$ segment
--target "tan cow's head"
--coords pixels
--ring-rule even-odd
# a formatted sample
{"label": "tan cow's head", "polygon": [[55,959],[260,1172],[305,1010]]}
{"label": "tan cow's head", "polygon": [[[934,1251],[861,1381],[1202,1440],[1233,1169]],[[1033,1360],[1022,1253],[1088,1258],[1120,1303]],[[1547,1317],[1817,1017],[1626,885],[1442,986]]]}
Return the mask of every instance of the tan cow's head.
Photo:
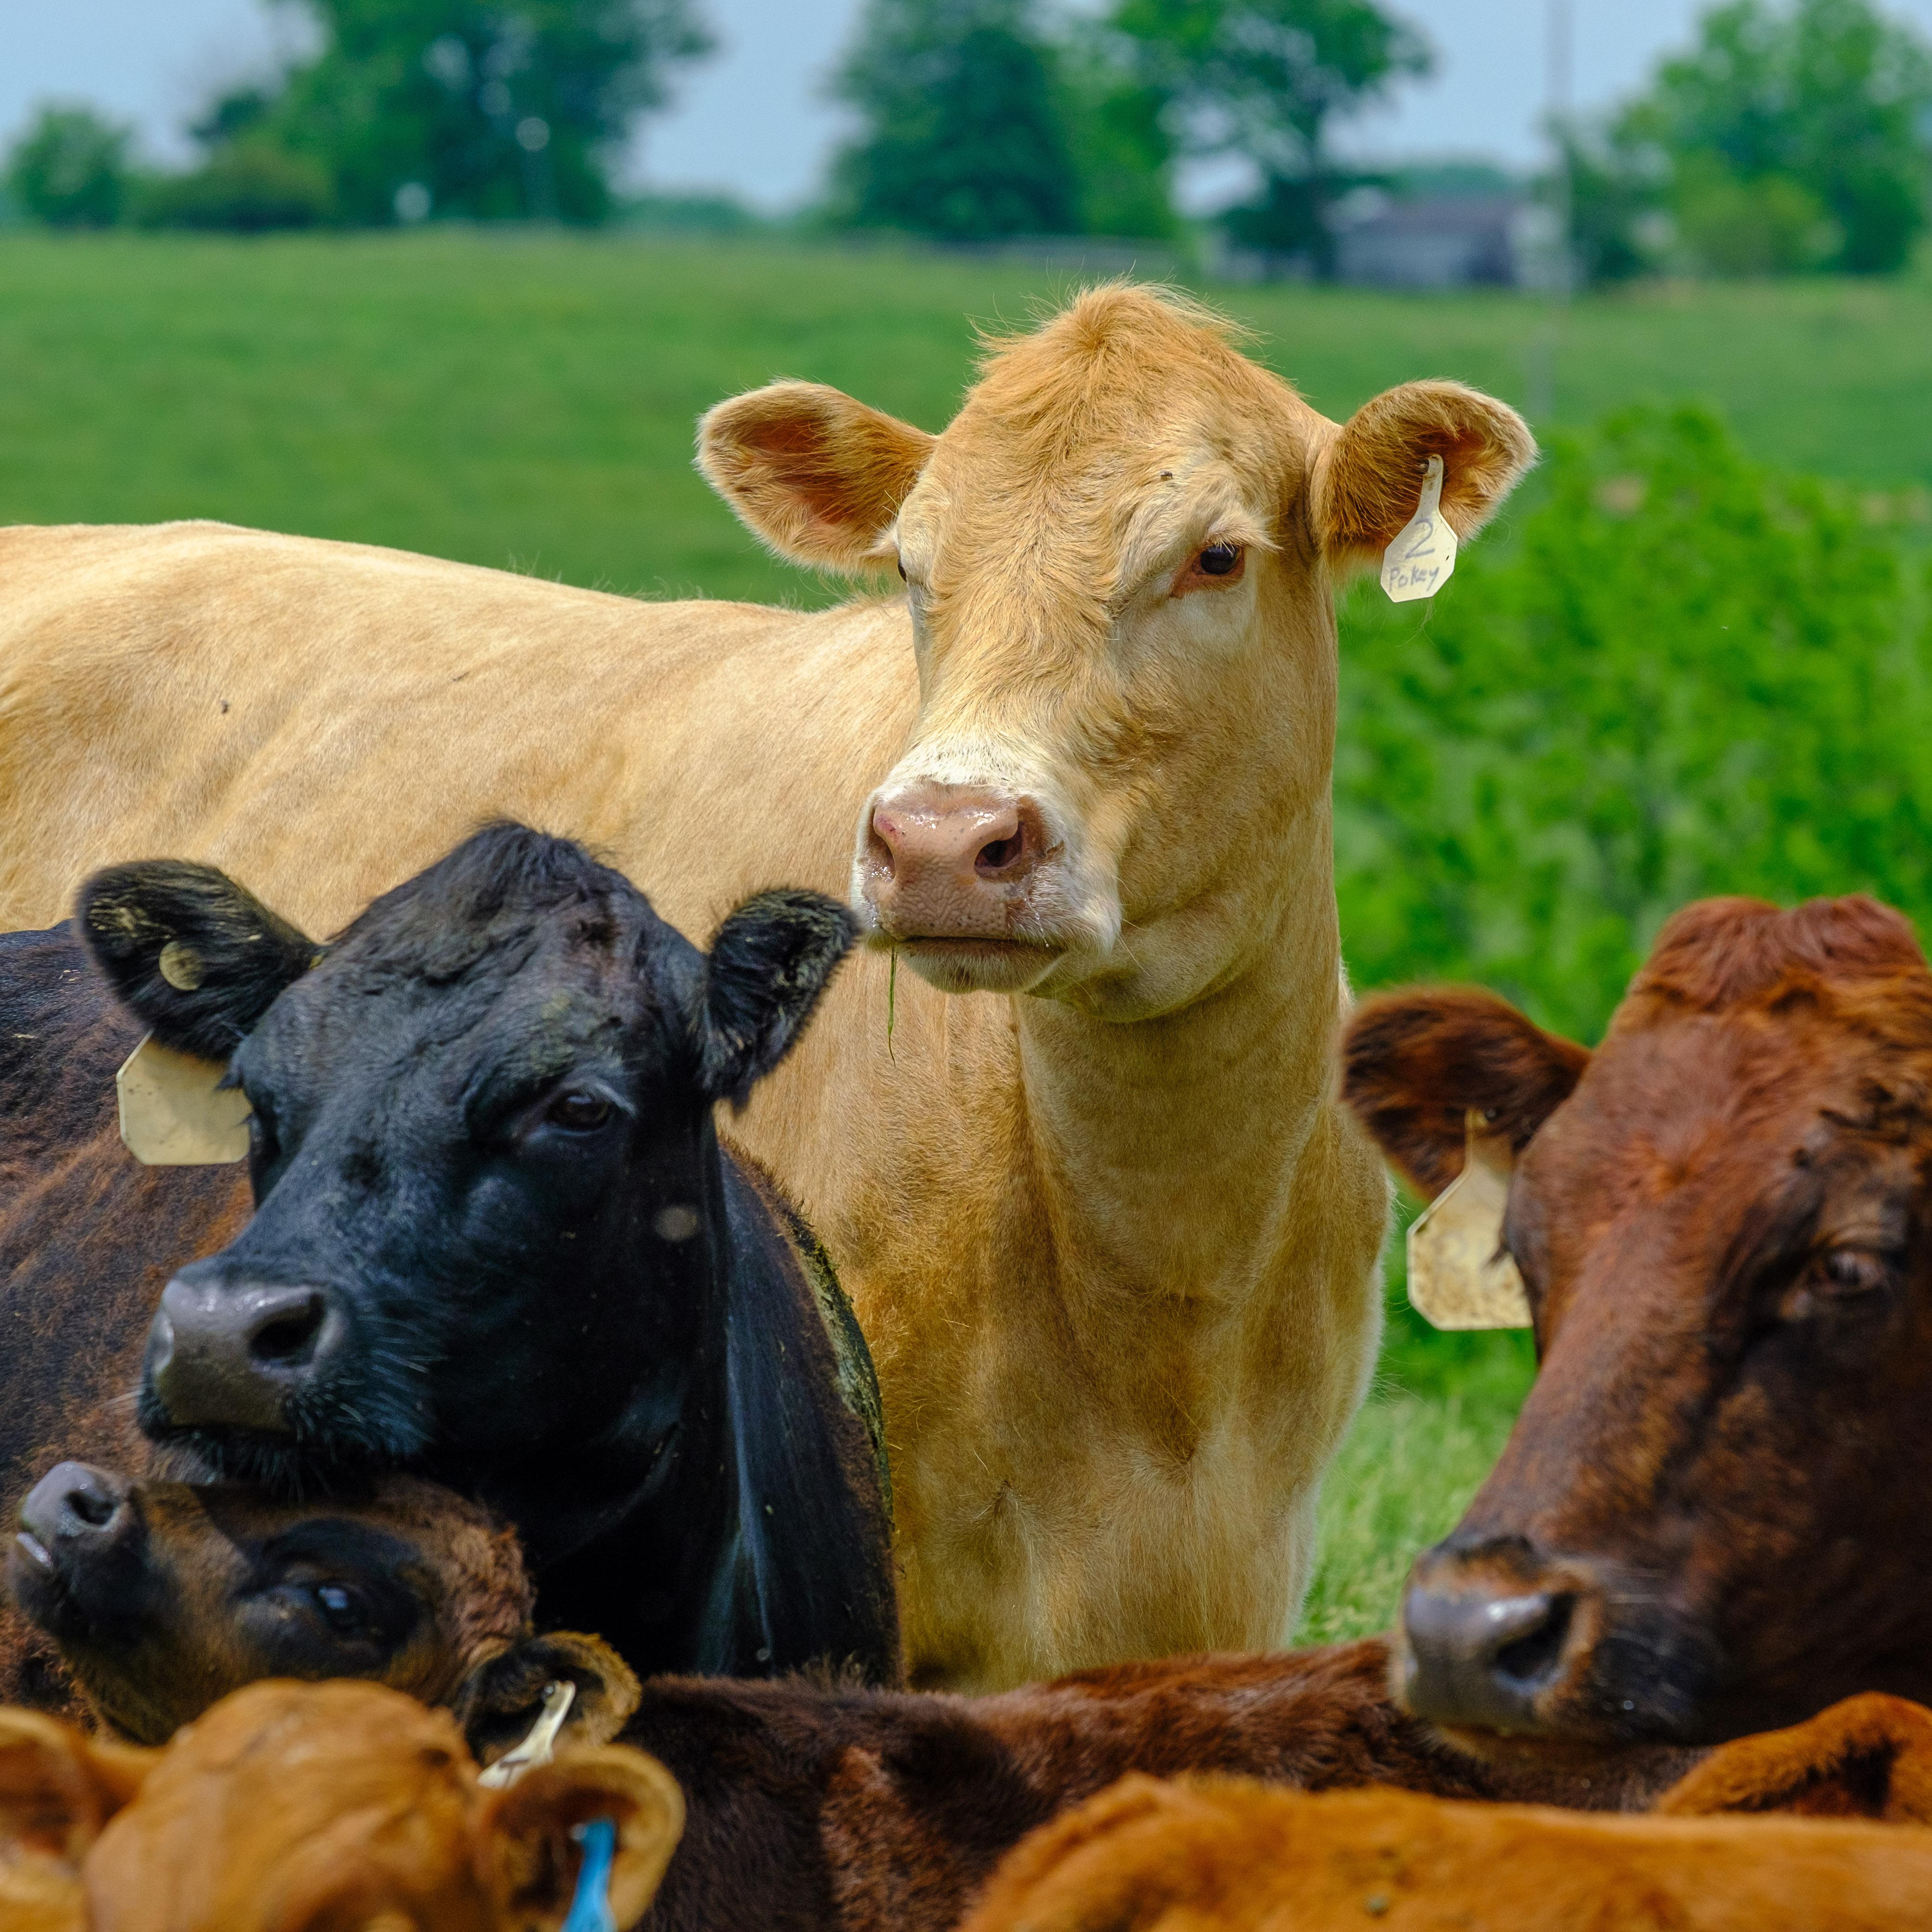
{"label": "tan cow's head", "polygon": [[782,382],[718,405],[700,424],[700,466],[752,530],[785,557],[841,571],[898,568],[905,580],[922,700],[912,742],[859,814],[854,903],[874,942],[895,946],[940,988],[1052,993],[1119,1018],[1160,1011],[1195,998],[1274,937],[1276,908],[1300,853],[1326,852],[1336,677],[1333,590],[1346,572],[1376,558],[1414,512],[1428,457],[1444,460],[1444,509],[1463,537],[1481,525],[1533,457],[1527,429],[1507,406],[1452,382],[1409,383],[1378,397],[1338,427],[1235,350],[1224,324],[1173,295],[1118,285],[1090,291],[1034,333],[994,344],[960,414],[935,438],[822,386]]}

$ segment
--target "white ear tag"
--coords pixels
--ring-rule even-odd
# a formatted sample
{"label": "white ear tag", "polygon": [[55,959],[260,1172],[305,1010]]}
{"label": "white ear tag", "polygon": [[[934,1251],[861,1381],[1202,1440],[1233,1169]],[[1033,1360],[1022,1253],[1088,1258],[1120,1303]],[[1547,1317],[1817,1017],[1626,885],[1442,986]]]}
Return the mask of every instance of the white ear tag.
{"label": "white ear tag", "polygon": [[1440,510],[1440,496],[1445,473],[1442,458],[1433,454],[1429,458],[1416,514],[1385,549],[1380,574],[1381,584],[1392,602],[1405,602],[1432,596],[1453,574],[1458,548],[1456,534]]}
{"label": "white ear tag", "polygon": [[1532,1316],[1523,1283],[1513,1258],[1498,1252],[1514,1157],[1505,1138],[1484,1131],[1482,1114],[1472,1112],[1466,1116],[1465,1159],[1462,1172],[1408,1228],[1407,1295],[1411,1304],[1438,1330],[1475,1330],[1531,1327]]}
{"label": "white ear tag", "polygon": [[570,1680],[560,1680],[544,1685],[539,1714],[526,1738],[479,1774],[478,1784],[488,1789],[506,1788],[515,1782],[526,1771],[553,1761],[556,1740],[575,1697],[577,1686]]}
{"label": "white ear tag", "polygon": [[242,1090],[218,1088],[226,1070],[218,1063],[188,1055],[164,1047],[150,1033],[121,1066],[116,1077],[121,1137],[138,1161],[149,1166],[224,1164],[242,1160],[248,1154],[250,1104]]}

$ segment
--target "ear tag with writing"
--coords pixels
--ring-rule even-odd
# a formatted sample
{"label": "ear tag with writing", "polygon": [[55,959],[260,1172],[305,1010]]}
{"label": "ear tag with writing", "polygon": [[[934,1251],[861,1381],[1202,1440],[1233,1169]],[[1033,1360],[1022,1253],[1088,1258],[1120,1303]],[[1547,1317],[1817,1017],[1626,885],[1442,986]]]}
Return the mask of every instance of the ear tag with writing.
{"label": "ear tag with writing", "polygon": [[220,1089],[226,1070],[220,1064],[185,1054],[165,1047],[150,1033],[119,1068],[116,1078],[121,1137],[138,1161],[149,1166],[226,1164],[247,1158],[250,1103],[240,1088]]}
{"label": "ear tag with writing", "polygon": [[1482,1114],[1473,1111],[1466,1116],[1465,1160],[1461,1173],[1410,1226],[1407,1238],[1408,1298],[1413,1306],[1438,1330],[1475,1330],[1530,1327],[1532,1321],[1526,1291],[1514,1260],[1498,1251],[1514,1156],[1505,1138],[1486,1131]]}
{"label": "ear tag with writing", "polygon": [[1429,457],[1416,514],[1385,550],[1380,572],[1381,584],[1391,600],[1400,603],[1431,597],[1453,574],[1458,548],[1456,535],[1439,507],[1445,470],[1440,454]]}

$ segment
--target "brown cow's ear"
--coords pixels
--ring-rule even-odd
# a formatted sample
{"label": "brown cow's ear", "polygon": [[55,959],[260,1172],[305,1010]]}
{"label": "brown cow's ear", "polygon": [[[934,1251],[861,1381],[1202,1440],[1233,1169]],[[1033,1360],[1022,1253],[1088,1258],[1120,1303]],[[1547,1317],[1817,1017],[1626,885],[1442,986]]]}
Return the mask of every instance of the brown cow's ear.
{"label": "brown cow's ear", "polygon": [[1388,1160],[1426,1198],[1434,1198],[1461,1171],[1468,1112],[1482,1112],[1517,1154],[1576,1085],[1590,1058],[1588,1049],[1540,1029],[1506,1001],[1480,989],[1417,989],[1365,1000],[1347,1024],[1342,1042],[1342,1097]]}
{"label": "brown cow's ear", "polygon": [[934,437],[824,385],[784,381],[716,404],[700,421],[697,456],[698,467],[752,532],[783,557],[808,566],[850,572],[892,566],[894,553],[883,541],[934,447]]}
{"label": "brown cow's ear", "polygon": [[569,1682],[576,1691],[558,1737],[559,1745],[603,1744],[616,1736],[638,1706],[640,1694],[638,1678],[618,1654],[600,1637],[572,1632],[556,1632],[515,1640],[474,1669],[452,1700],[452,1710],[479,1764],[490,1762],[527,1737],[542,1710],[545,1688],[552,1682]]}
{"label": "brown cow's ear", "polygon": [[89,1739],[70,1726],[40,1713],[14,1708],[0,1709],[0,1864],[16,1863],[23,1854],[50,1858],[76,1870],[109,1819],[136,1796],[160,1752]]}
{"label": "brown cow's ear", "polygon": [[186,861],[151,861],[114,866],[92,874],[81,887],[77,908],[80,937],[118,997],[152,1029],[163,1046],[203,1059],[224,1064],[284,989],[308,970],[321,956],[317,945],[215,868]]}
{"label": "brown cow's ear", "polygon": [[1819,1816],[1866,1817],[1901,1823],[1932,1824],[1932,1712],[1920,1705],[1882,1694],[1865,1694],[1844,1700],[1806,1722],[1780,1730],[1753,1735],[1719,1747],[1654,1803],[1654,1811],[1673,1815],[1782,1813]]}
{"label": "brown cow's ear", "polygon": [[633,1926],[650,1904],[684,1827],[685,1806],[679,1786],[663,1765],[641,1751],[615,1745],[575,1752],[527,1772],[514,1786],[487,1795],[481,1825],[482,1863],[499,1908],[494,1922],[506,1932],[556,1932],[569,1911],[585,1852],[574,1832],[595,1820],[608,1819],[616,1826],[615,1851],[608,1882],[608,1906],[619,1932]]}
{"label": "brown cow's ear", "polygon": [[1466,539],[1478,531],[1534,460],[1537,446],[1524,421],[1506,404],[1456,382],[1426,380],[1402,385],[1366,402],[1322,448],[1316,460],[1310,497],[1316,534],[1330,569],[1339,577],[1379,562],[1383,551],[1416,514],[1428,458],[1438,454],[1444,464],[1441,504],[1459,538]]}

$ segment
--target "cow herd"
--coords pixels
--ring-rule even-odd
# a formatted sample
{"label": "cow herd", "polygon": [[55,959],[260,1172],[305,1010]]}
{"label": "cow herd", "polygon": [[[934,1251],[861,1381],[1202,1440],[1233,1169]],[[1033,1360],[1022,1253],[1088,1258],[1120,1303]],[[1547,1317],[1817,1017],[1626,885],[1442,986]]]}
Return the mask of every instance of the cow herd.
{"label": "cow herd", "polygon": [[[1546,1033],[1492,995],[1444,988],[1348,1000],[1332,880],[1336,585],[1403,528],[1439,458],[1444,514],[1472,536],[1534,454],[1510,411],[1454,383],[1409,383],[1331,424],[1186,302],[1117,285],[997,344],[954,423],[934,437],[816,385],[781,382],[718,406],[700,426],[700,466],[757,536],[796,562],[904,581],[825,613],[623,600],[382,551],[202,526],[0,531],[0,1502],[16,1511],[0,1664],[0,1932],[628,1928],[851,1932],[1300,1927],[1889,1926],[1931,1913],[1932,1540],[1917,1484],[1932,1477],[1932,976],[1905,921],[1872,902],[1705,902],[1673,919],[1594,1052]],[[1310,1574],[1317,1488],[1373,1368],[1390,1165],[1428,1198],[1456,1178],[1473,1120],[1511,1166],[1501,1228],[1534,1321],[1539,1374],[1503,1457],[1450,1538],[1418,1558],[1392,1638],[1283,1651]],[[194,1156],[143,1163],[139,1081],[166,1079],[206,1129]]]}

